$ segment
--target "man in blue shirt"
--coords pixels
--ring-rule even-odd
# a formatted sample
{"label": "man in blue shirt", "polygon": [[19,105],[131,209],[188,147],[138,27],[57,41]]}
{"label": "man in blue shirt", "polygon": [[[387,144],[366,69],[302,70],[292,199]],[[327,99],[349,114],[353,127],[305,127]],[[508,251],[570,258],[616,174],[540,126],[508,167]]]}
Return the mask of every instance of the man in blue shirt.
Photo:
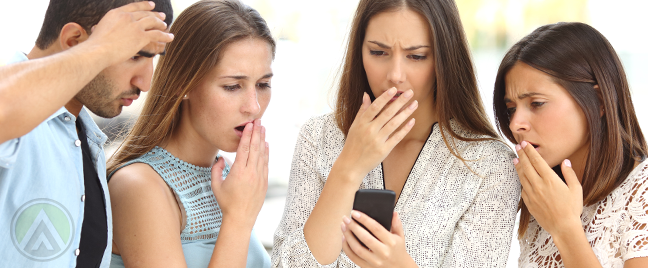
{"label": "man in blue shirt", "polygon": [[118,115],[123,107],[131,104],[141,92],[149,89],[152,72],[152,56],[163,53],[165,44],[174,38],[165,31],[173,18],[170,0],[157,0],[153,2],[134,0],[50,0],[43,25],[35,46],[29,54],[16,54],[8,65],[0,67],[0,267],[108,267],[112,248],[112,221],[108,188],[106,183],[104,145],[106,138],[93,121],[86,109],[102,117],[110,118]]}

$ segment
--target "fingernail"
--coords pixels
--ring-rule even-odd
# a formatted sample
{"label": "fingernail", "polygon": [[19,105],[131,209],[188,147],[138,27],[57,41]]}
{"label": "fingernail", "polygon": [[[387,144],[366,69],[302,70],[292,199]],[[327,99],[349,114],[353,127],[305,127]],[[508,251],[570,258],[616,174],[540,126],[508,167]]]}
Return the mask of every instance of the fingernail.
{"label": "fingernail", "polygon": [[518,158],[514,158],[513,161],[514,165],[517,165],[519,163],[519,159]]}
{"label": "fingernail", "polygon": [[156,4],[152,1],[149,1],[149,3],[153,8],[155,5]]}
{"label": "fingernail", "polygon": [[418,107],[418,103],[417,100],[415,100],[411,103],[413,104],[410,104],[409,109],[413,110],[417,108]]}
{"label": "fingernail", "polygon": [[269,148],[269,144],[270,143],[266,142],[266,148]]}
{"label": "fingernail", "polygon": [[388,92],[389,95],[394,95],[396,92],[396,88],[393,88],[393,87],[389,89]]}
{"label": "fingernail", "polygon": [[343,234],[342,236],[342,240],[344,243],[345,239],[345,236]]}
{"label": "fingernail", "polygon": [[257,119],[256,121],[255,119],[255,124],[260,126],[261,124],[261,119]]}
{"label": "fingernail", "polygon": [[171,33],[167,33],[167,35],[173,39],[174,38],[174,34]]}
{"label": "fingernail", "polygon": [[415,118],[413,118],[408,122],[408,126],[411,126],[415,124]]}
{"label": "fingernail", "polygon": [[159,13],[163,20],[166,18],[166,14],[163,12],[159,12]]}
{"label": "fingernail", "polygon": [[518,144],[515,146],[516,151],[522,150],[521,149],[522,147]]}
{"label": "fingernail", "polygon": [[353,218],[358,219],[362,216],[361,215],[359,212],[355,211],[353,211],[352,214]]}
{"label": "fingernail", "polygon": [[265,134],[266,132],[266,130],[264,126],[261,126],[261,133]]}
{"label": "fingernail", "polygon": [[343,223],[341,223],[341,230],[344,232],[346,232],[346,225]]}
{"label": "fingernail", "polygon": [[565,166],[572,168],[570,167],[572,167],[571,163],[569,159],[565,159],[564,162]]}
{"label": "fingernail", "polygon": [[348,217],[344,216],[343,217],[343,221],[347,224],[349,224],[351,221]]}
{"label": "fingernail", "polygon": [[522,148],[525,148],[526,147],[528,143],[526,141],[522,141],[520,145],[521,145]]}
{"label": "fingernail", "polygon": [[411,89],[403,93],[403,96],[407,98],[411,97],[413,95],[413,91]]}

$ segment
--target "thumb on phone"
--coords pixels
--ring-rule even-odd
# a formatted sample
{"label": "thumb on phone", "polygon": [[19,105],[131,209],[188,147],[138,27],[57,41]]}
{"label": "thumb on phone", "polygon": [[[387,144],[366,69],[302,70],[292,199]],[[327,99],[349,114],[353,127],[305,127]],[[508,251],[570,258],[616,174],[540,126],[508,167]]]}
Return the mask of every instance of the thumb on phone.
{"label": "thumb on phone", "polygon": [[396,211],[394,211],[393,214],[391,233],[392,233],[404,238],[404,234],[403,227],[402,223]]}

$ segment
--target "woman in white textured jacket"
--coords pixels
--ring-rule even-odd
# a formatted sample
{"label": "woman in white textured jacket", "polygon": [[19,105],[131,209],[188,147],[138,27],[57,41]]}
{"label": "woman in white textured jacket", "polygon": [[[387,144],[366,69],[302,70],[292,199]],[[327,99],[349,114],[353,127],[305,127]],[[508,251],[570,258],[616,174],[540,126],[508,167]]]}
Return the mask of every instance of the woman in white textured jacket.
{"label": "woman in white textured jacket", "polygon": [[[424,0],[361,0],[353,23],[334,113],[310,119],[301,130],[294,154],[286,206],[282,220],[275,234],[272,262],[275,267],[443,267],[505,267],[508,255],[520,192],[520,188],[512,161],[514,154],[498,137],[486,116],[480,98],[467,44],[454,1]],[[372,219],[360,213],[351,213],[354,195],[357,189],[389,189],[397,193],[392,231],[386,230]],[[358,222],[366,226],[375,236],[360,227]],[[370,248],[361,246],[358,239]]]}

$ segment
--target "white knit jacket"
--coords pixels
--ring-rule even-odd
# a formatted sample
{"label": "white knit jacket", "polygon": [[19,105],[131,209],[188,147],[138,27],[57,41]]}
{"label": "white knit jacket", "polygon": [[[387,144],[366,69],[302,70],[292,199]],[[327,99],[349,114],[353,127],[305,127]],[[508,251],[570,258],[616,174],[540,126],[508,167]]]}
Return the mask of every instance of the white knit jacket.
{"label": "white knit jacket", "polygon": [[[516,156],[504,143],[497,141],[466,142],[455,139],[455,144],[472,171],[458,158],[453,156],[442,139],[438,124],[435,124],[411,171],[395,207],[403,223],[407,251],[420,267],[505,267],[509,252],[520,193],[520,185],[512,160]],[[345,140],[343,134],[336,124],[332,113],[311,119],[302,127],[295,149],[290,176],[289,189],[282,220],[274,235],[274,245],[272,253],[272,267],[358,267],[342,252],[334,263],[322,265],[314,258],[304,238],[303,227],[320,195],[332,166],[342,150]],[[379,164],[362,181],[360,189],[384,189],[382,168]],[[452,128],[463,137],[477,137],[452,121]]]}

